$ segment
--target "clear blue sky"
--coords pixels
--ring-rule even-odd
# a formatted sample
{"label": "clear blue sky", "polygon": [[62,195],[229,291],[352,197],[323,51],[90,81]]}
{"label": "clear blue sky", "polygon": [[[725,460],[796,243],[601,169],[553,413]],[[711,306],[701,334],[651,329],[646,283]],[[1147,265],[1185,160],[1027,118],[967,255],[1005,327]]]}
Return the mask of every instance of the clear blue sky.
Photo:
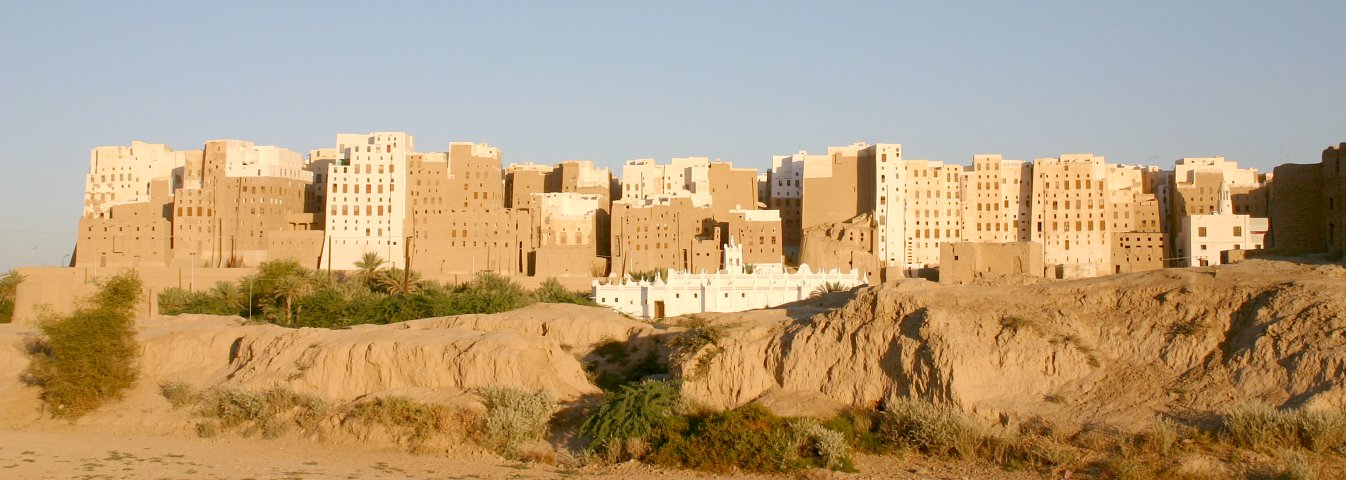
{"label": "clear blue sky", "polygon": [[190,150],[213,138],[237,138],[298,150],[332,145],[337,132],[406,131],[416,136],[420,151],[443,151],[451,140],[486,142],[501,147],[506,162],[588,159],[613,167],[631,158],[703,155],[757,168],[769,166],[770,156],[859,141],[903,143],[907,156],[968,164],[973,153],[1000,153],[1017,160],[1089,151],[1119,163],[1148,163],[1169,167],[1178,157],[1220,155],[1263,170],[1283,162],[1316,163],[1322,149],[1346,139],[1346,2],[707,2],[491,2],[487,5],[447,2],[81,2],[4,0],[0,55],[0,267],[58,263],[72,248],[90,148],[142,140]]}

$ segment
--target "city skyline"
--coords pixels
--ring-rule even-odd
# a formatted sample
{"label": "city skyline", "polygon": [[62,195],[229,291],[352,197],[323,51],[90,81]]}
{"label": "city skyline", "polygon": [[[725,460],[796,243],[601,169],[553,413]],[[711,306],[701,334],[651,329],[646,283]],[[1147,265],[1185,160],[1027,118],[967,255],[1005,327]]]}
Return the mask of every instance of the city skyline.
{"label": "city skyline", "polygon": [[1346,7],[1329,1],[1287,5],[1235,4],[1052,5],[1033,12],[998,4],[904,7],[858,4],[842,8],[791,4],[694,5],[678,10],[620,5],[468,7],[398,4],[383,9],[315,8],[310,4],[228,6],[16,4],[0,60],[27,67],[0,78],[0,87],[19,94],[0,99],[6,168],[0,267],[56,264],[73,250],[81,186],[89,149],[139,140],[189,150],[210,139],[235,138],[302,152],[329,144],[331,132],[408,131],[428,151],[443,151],[451,141],[483,142],[501,148],[505,164],[593,160],[598,167],[617,168],[630,159],[705,156],[764,171],[773,157],[859,141],[902,143],[907,157],[967,165],[975,153],[1025,160],[1088,152],[1120,164],[1169,165],[1179,157],[1221,156],[1264,172],[1281,163],[1315,163],[1323,147],[1344,140],[1346,121],[1332,112],[1346,100],[1337,80],[1346,76],[1346,46],[1335,39],[1333,22]]}

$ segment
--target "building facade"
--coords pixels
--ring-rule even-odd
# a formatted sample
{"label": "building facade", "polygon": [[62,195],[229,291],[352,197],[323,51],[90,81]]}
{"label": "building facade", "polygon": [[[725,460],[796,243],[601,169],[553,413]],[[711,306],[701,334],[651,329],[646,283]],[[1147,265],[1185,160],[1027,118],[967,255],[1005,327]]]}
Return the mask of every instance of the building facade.
{"label": "building facade", "polygon": [[837,270],[815,272],[807,265],[801,265],[797,272],[785,272],[777,270],[746,272],[738,245],[728,244],[724,250],[724,270],[711,273],[694,273],[670,270],[666,278],[657,275],[653,280],[633,280],[630,276],[604,284],[595,280],[592,287],[594,301],[629,315],[650,319],[658,319],[707,312],[732,312],[772,307],[809,298],[819,288],[829,284],[848,289],[869,283],[856,269],[845,273]]}

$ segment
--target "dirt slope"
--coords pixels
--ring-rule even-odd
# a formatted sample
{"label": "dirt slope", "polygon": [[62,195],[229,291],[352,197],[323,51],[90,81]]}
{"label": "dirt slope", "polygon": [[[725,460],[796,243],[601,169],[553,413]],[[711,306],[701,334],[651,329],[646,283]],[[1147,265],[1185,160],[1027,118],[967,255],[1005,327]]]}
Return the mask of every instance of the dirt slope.
{"label": "dirt slope", "polygon": [[[347,330],[292,329],[269,325],[247,325],[241,318],[200,315],[162,317],[139,321],[141,379],[124,400],[85,417],[80,422],[153,431],[178,431],[190,426],[186,413],[170,411],[157,386],[164,381],[183,381],[198,389],[221,387],[260,390],[277,386],[343,403],[367,395],[399,394],[425,401],[458,400],[463,391],[490,386],[506,386],[545,391],[563,403],[600,392],[588,379],[580,361],[598,344],[611,339],[645,346],[659,331],[648,325],[599,308],[568,305],[541,304],[506,313],[428,319],[383,326],[358,326]],[[0,416],[0,428],[30,425],[42,418],[37,389],[24,384],[20,378],[29,363],[24,344],[38,335],[32,327],[0,324]]]}
{"label": "dirt slope", "polygon": [[1218,268],[1156,271],[1077,281],[1024,286],[938,286],[924,281],[864,289],[841,308],[812,317],[812,311],[787,309],[714,316],[715,323],[732,326],[729,338],[700,375],[683,384],[685,395],[712,407],[728,408],[759,399],[778,410],[817,410],[808,402],[874,407],[896,396],[915,396],[957,406],[991,422],[1007,423],[1032,416],[1123,425],[1147,421],[1157,414],[1196,414],[1255,398],[1289,406],[1325,407],[1346,405],[1346,267],[1267,261],[1252,261]]}

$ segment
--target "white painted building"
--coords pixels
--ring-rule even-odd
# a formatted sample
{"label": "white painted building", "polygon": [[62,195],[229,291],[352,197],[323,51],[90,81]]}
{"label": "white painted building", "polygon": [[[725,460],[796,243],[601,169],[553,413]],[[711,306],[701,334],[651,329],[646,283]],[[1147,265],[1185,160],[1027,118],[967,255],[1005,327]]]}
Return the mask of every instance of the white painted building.
{"label": "white painted building", "polygon": [[[89,171],[86,182],[83,215],[101,215],[117,205],[150,201],[150,181],[173,178],[170,190],[181,187],[181,169],[186,161],[183,152],[176,152],[162,144],[150,144],[134,140],[130,146],[104,146],[91,149]],[[199,151],[193,153],[200,155]]]}
{"label": "white painted building", "polygon": [[231,150],[225,169],[225,177],[272,177],[292,179],[312,183],[315,175],[312,171],[306,170],[307,163],[301,154],[287,149],[273,146],[260,146],[248,141],[224,140]]}
{"label": "white painted building", "polygon": [[746,274],[742,258],[741,247],[731,243],[725,246],[724,259],[725,269],[716,273],[694,273],[670,271],[667,280],[657,276],[653,281],[633,280],[630,276],[601,285],[596,279],[592,284],[594,301],[632,316],[655,319],[707,312],[733,312],[772,307],[808,298],[814,290],[828,283],[835,283],[847,288],[868,284],[868,280],[856,270],[844,273],[835,269],[825,272],[814,272],[806,265],[800,265],[798,271],[791,273],[776,269],[758,269]]}
{"label": "white painted building", "polygon": [[596,216],[603,206],[603,196],[595,194],[582,194],[573,192],[561,193],[533,193],[538,210],[539,221],[537,227],[539,233],[538,240],[542,246],[562,246],[595,245]]}
{"label": "white painted building", "polygon": [[712,201],[710,185],[710,163],[708,157],[689,157],[685,158],[673,158],[670,164],[661,166],[652,159],[640,159],[627,161],[622,170],[622,199],[646,199],[662,197],[684,197],[692,199],[693,205],[699,207],[711,207]]}
{"label": "white painted building", "polygon": [[596,167],[590,160],[570,160],[562,164],[574,164],[577,168],[574,183],[574,188],[599,188],[606,189],[610,188],[611,174],[610,169]]}
{"label": "white painted building", "polygon": [[815,162],[824,161],[830,158],[825,155],[811,155],[801,149],[797,154],[785,156],[773,156],[771,175],[771,183],[769,187],[769,197],[773,199],[802,199],[802,179],[806,158],[814,157]]}
{"label": "white painted building", "polygon": [[1219,173],[1226,183],[1233,187],[1257,187],[1261,184],[1257,169],[1251,168],[1239,168],[1237,162],[1227,160],[1221,156],[1215,157],[1193,157],[1181,158],[1175,161],[1174,175],[1178,184],[1185,185],[1194,183],[1196,173]]}
{"label": "white painted building", "polygon": [[1252,217],[1244,214],[1234,214],[1228,183],[1220,188],[1220,200],[1215,213],[1206,215],[1192,215],[1183,218],[1178,242],[1190,253],[1186,259],[1186,266],[1202,266],[1219,265],[1223,263],[1221,251],[1260,249],[1265,245],[1265,235],[1269,228],[1268,219]]}
{"label": "white painted building", "polygon": [[902,157],[900,144],[876,144],[875,149],[875,172],[872,180],[875,184],[874,217],[875,221],[874,252],[882,267],[907,265],[908,237],[908,183],[906,177],[907,172]]}
{"label": "white painted building", "polygon": [[335,269],[355,269],[354,265],[367,252],[377,253],[392,266],[402,268],[406,236],[408,154],[414,152],[414,137],[402,132],[376,132],[369,134],[338,134],[335,163],[329,165],[326,185],[327,205],[325,228],[330,248],[324,248],[321,265],[331,265]]}

